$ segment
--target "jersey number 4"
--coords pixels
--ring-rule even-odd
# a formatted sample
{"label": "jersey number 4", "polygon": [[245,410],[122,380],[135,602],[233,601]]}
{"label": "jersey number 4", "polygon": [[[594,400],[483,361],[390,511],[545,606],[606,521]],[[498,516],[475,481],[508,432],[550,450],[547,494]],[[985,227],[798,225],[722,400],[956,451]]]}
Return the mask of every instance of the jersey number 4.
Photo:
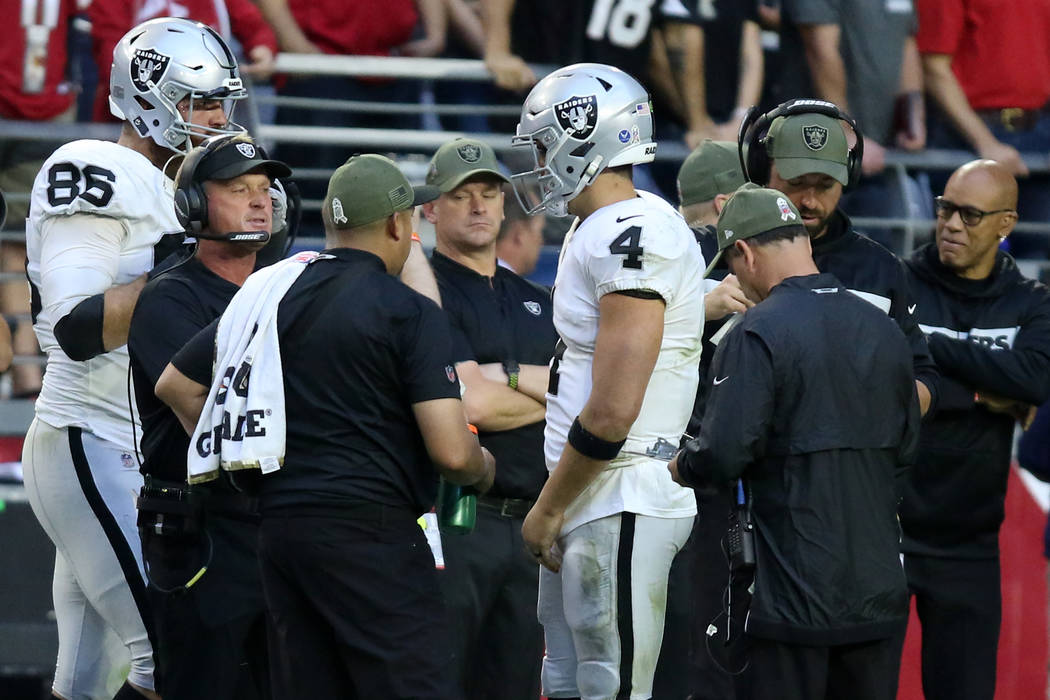
{"label": "jersey number 4", "polygon": [[[93,165],[85,166],[82,171],[70,162],[54,164],[48,171],[48,186],[46,193],[50,206],[61,206],[70,204],[79,197],[97,207],[104,207],[110,202],[114,193],[112,184],[115,180],[115,175],[112,171]],[[82,177],[84,181],[83,189],[80,184]]]}
{"label": "jersey number 4", "polygon": [[625,255],[622,266],[631,269],[642,269],[642,262],[641,258],[643,251],[640,241],[642,228],[638,226],[633,226],[623,231],[610,245],[609,249],[612,254]]}

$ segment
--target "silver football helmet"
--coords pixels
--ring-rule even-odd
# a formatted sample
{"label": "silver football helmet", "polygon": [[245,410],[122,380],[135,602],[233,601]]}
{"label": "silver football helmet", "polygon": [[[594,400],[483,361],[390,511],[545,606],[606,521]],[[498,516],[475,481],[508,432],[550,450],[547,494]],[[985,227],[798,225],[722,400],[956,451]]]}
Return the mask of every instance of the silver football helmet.
{"label": "silver football helmet", "polygon": [[[192,149],[191,132],[202,137],[245,130],[231,121],[234,104],[247,95],[239,75],[237,61],[223,39],[208,26],[190,20],[166,17],[143,22],[128,32],[115,46],[110,81],[110,109],[113,115],[129,122],[142,137],[148,136],[161,146],[183,153]],[[226,117],[226,127],[216,128],[191,124],[195,102],[221,100]],[[189,97],[188,111],[183,113],[177,108],[181,100]]]}
{"label": "silver football helmet", "polygon": [[[554,216],[565,216],[568,204],[606,168],[653,161],[656,149],[653,137],[652,111],[649,94],[637,80],[615,67],[592,63],[582,63],[564,67],[548,75],[536,84],[525,100],[513,145],[532,147],[534,170],[514,175],[512,179],[520,204],[531,215],[545,209]],[[532,207],[527,194],[537,190],[539,203]]]}

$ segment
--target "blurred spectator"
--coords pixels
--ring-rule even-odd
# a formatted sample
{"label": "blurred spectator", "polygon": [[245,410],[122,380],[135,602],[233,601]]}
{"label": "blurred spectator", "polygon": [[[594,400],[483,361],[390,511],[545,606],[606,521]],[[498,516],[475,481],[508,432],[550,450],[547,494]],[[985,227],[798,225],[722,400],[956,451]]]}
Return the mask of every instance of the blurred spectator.
{"label": "blurred spectator", "polygon": [[[74,121],[76,88],[67,80],[68,59],[67,46],[70,22],[77,9],[75,0],[41,0],[37,3],[18,0],[0,0],[0,16],[20,20],[20,30],[9,33],[9,39],[0,45],[0,119],[66,122]],[[24,231],[24,222],[28,209],[28,195],[37,172],[54,147],[52,142],[34,140],[6,139],[0,142],[0,188],[8,194],[8,231]],[[28,315],[30,311],[30,295],[25,279],[0,283],[0,311],[13,320],[18,315]],[[12,396],[33,396],[40,390],[41,366],[34,364],[21,364],[12,371]],[[0,241],[0,268],[6,273],[24,274],[26,253],[24,241]],[[20,319],[14,325],[13,342],[14,352],[19,355],[38,355],[39,349],[29,321]]]}
{"label": "blurred spectator", "polygon": [[750,106],[759,103],[763,84],[764,62],[758,20],[758,6],[756,0],[711,0],[707,2],[689,3],[688,14],[680,17],[680,21],[666,23],[661,31],[672,75],[679,76],[691,70],[699,70],[695,92],[688,91],[689,82],[681,87],[689,116],[685,141],[690,148],[697,148],[706,137],[715,140],[735,141],[740,122]]}
{"label": "blurred spectator", "polygon": [[[445,58],[478,59],[483,57],[485,44],[484,29],[481,17],[481,0],[443,0],[447,26],[447,38],[445,51],[440,55]],[[495,91],[490,82],[439,80],[432,85],[436,104],[471,105],[488,105],[496,102]],[[473,134],[490,131],[487,115],[476,112],[471,114],[442,116],[440,120],[443,129]]]}
{"label": "blurred spectator", "polygon": [[[912,180],[907,181],[909,195],[906,199],[895,176],[880,177],[885,167],[886,148],[895,147],[913,151],[923,148],[926,140],[922,94],[922,71],[914,36],[917,22],[911,0],[785,0],[781,50],[785,65],[807,64],[809,71],[782,71],[779,84],[784,99],[810,95],[833,102],[855,119],[865,137],[861,184],[843,200],[843,210],[852,216],[932,216],[932,211],[909,211],[908,202],[927,202],[931,197]],[[890,232],[868,230],[873,238],[893,249],[900,249]]]}
{"label": "blurred spectator", "polygon": [[[304,54],[320,54],[386,56],[395,54],[430,57],[440,54],[445,44],[445,16],[443,0],[313,0],[259,0],[260,7],[276,32],[281,51]],[[322,98],[392,104],[420,102],[419,83],[415,80],[298,75],[290,76],[279,92],[281,97]],[[391,110],[383,112],[280,105],[275,119],[279,124],[316,127],[420,128],[419,114],[400,114]],[[308,146],[296,144],[279,151],[280,158],[294,168],[318,168],[333,170],[345,161],[350,152],[343,146]],[[325,181],[300,179],[304,199],[322,199],[325,194]],[[423,26],[423,38],[412,40],[418,22]]]}
{"label": "blurred spectator", "polygon": [[526,277],[534,271],[544,244],[543,232],[545,220],[543,215],[528,216],[522,207],[511,186],[504,186],[504,217],[496,243],[497,262],[522,277]]}
{"label": "blurred spectator", "polygon": [[149,19],[166,16],[184,18],[199,21],[215,29],[229,45],[234,38],[241,45],[247,61],[241,63],[240,74],[267,81],[273,72],[277,45],[276,36],[257,6],[250,0],[91,0],[89,14],[92,25],[93,49],[99,77],[95,95],[93,118],[97,121],[118,121],[110,112],[108,103],[110,70],[112,65],[113,49],[122,36],[131,28]]}
{"label": "blurred spectator", "polygon": [[[0,372],[7,371],[11,364],[13,357],[12,340],[9,326],[5,320],[0,319]],[[0,229],[2,229],[6,218],[6,202],[2,191],[0,191]]]}
{"label": "blurred spectator", "polygon": [[[960,0],[917,0],[919,19],[918,47],[921,54],[927,90],[938,110],[930,121],[929,146],[939,148],[970,148],[982,157],[1004,164],[1017,177],[1029,174],[1019,152],[1033,153],[1044,159],[1050,150],[1050,3],[1045,0],[1017,0],[1005,8],[995,3],[977,3]],[[1022,220],[1050,222],[1050,199],[1046,195],[1050,178],[1041,173],[1020,184],[1018,211]],[[1013,233],[1010,250],[1017,256],[1046,258],[1047,247],[1045,238]]]}

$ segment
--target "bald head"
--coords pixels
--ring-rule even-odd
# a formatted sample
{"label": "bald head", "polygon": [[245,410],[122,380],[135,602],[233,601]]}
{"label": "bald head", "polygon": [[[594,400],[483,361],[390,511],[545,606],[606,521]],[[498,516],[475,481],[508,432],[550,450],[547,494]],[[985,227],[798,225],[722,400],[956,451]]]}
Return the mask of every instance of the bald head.
{"label": "bald head", "polygon": [[981,191],[986,201],[977,206],[983,210],[1006,209],[1016,209],[1018,197],[1018,187],[1016,179],[1006,167],[994,160],[982,159],[969,162],[961,166],[951,175],[946,190],[954,184],[960,186],[965,184],[967,191]]}

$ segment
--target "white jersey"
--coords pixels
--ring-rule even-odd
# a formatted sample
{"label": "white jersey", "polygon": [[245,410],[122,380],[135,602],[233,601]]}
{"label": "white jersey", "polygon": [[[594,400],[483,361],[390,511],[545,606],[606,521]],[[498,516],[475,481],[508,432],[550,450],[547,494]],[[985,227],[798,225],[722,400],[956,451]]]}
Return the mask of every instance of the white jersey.
{"label": "white jersey", "polygon": [[[164,234],[181,230],[174,213],[173,184],[146,156],[113,142],[79,140],[60,147],[44,163],[33,184],[29,217],[26,225],[27,270],[34,297],[34,328],[42,350],[47,353],[47,368],[36,408],[37,417],[56,428],[77,426],[130,451],[133,446],[133,427],[129,400],[127,347],[123,346],[84,362],[73,361],[63,352],[54,335],[53,326],[83,300],[113,286],[130,282],[154,265],[154,246]],[[76,226],[71,237],[70,223]]]}
{"label": "white jersey", "polygon": [[593,354],[598,330],[600,298],[608,293],[629,290],[648,290],[659,294],[665,302],[664,329],[659,356],[647,387],[640,414],[632,426],[621,452],[566,510],[563,532],[568,532],[580,524],[623,511],[658,517],[686,517],[696,512],[693,491],[674,484],[667,470],[667,460],[674,454],[691,415],[697,388],[703,324],[703,258],[693,235],[679,213],[660,197],[641,191],[638,197],[612,204],[595,211],[567,235],[561,254],[553,295],[553,319],[561,340],[555,356],[547,401],[544,456],[549,470],[555,470],[566,443],[569,429],[591,395]]}

